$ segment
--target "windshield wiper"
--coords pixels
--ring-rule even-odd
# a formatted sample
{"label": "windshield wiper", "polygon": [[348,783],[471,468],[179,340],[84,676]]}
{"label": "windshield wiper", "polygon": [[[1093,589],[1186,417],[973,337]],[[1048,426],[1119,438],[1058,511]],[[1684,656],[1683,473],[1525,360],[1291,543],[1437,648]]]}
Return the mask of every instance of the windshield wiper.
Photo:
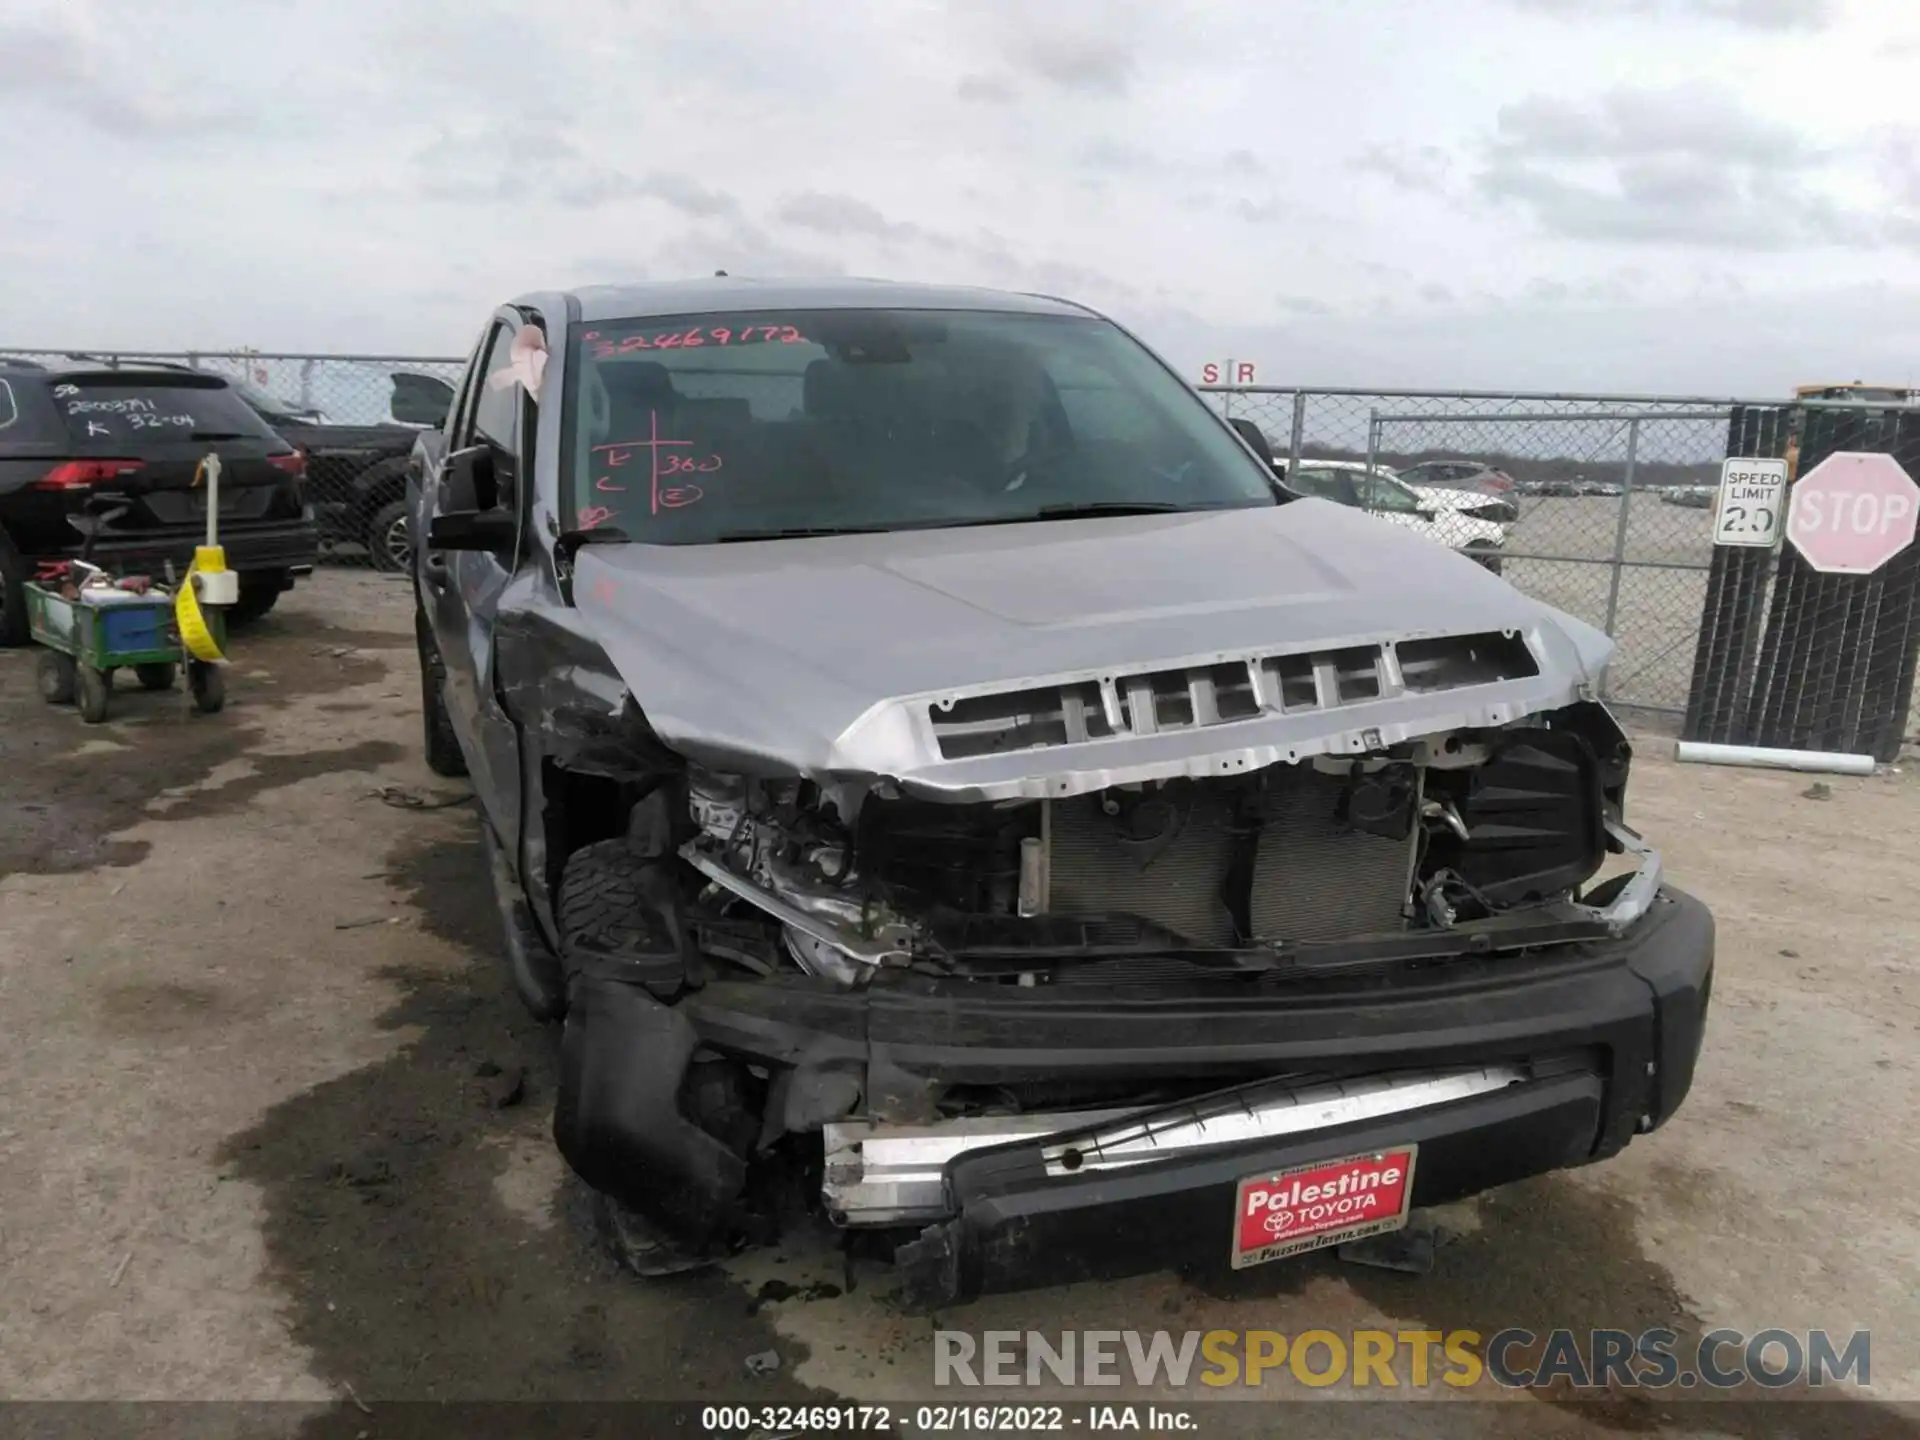
{"label": "windshield wiper", "polygon": [[779,539],[824,537],[841,535],[882,533],[888,530],[907,527],[894,526],[866,525],[867,526],[773,528],[722,532],[708,543],[737,543]]}
{"label": "windshield wiper", "polygon": [[1012,517],[1016,523],[1020,520],[1043,520],[1111,516],[1125,516],[1183,512],[1195,508],[1172,502],[1138,501],[1103,501],[1044,505],[1030,516]]}
{"label": "windshield wiper", "polygon": [[195,431],[189,438],[193,441],[223,441],[252,438],[242,432],[203,432]]}

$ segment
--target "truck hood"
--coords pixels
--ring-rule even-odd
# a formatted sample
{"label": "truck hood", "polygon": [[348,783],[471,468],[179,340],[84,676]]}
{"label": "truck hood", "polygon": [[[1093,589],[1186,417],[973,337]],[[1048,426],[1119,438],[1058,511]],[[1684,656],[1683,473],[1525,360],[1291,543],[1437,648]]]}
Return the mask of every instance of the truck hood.
{"label": "truck hood", "polygon": [[[1613,648],[1598,630],[1526,597],[1479,566],[1400,528],[1317,499],[1277,507],[694,546],[605,545],[580,550],[573,600],[660,738],[698,763],[743,774],[799,774],[821,781],[892,781],[908,792],[953,799],[1065,796],[1122,782],[1258,768],[1315,754],[1361,751],[1461,726],[1499,724],[1590,695]],[[1117,707],[1131,680],[1246,662],[1373,648],[1388,655],[1378,695],[1361,699],[1322,692],[1318,705],[1264,704],[1259,715],[1172,728],[1136,726]],[[958,701],[994,696],[1044,709],[1065,685],[1092,696],[1114,732],[983,754],[951,755],[935,721]],[[1392,646],[1416,638],[1496,635],[1523,639],[1535,672],[1435,690],[1401,686]]]}

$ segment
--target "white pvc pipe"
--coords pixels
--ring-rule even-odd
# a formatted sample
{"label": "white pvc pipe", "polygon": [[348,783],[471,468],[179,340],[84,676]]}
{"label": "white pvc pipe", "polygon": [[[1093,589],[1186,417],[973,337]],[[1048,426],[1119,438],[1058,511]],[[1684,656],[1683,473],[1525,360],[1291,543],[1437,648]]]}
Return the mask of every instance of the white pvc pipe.
{"label": "white pvc pipe", "polygon": [[1846,753],[1816,752],[1738,745],[1680,741],[1676,743],[1675,759],[1680,762],[1771,768],[1851,775],[1872,775],[1876,763],[1871,755]]}

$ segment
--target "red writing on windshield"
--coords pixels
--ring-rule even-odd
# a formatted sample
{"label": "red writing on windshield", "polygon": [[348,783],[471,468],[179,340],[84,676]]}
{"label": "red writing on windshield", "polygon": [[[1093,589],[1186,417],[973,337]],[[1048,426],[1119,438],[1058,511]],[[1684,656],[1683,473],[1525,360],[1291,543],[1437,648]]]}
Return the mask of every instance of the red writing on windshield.
{"label": "red writing on windshield", "polygon": [[[639,452],[646,452],[649,463],[649,493],[650,513],[656,515],[663,509],[679,508],[697,501],[705,494],[700,486],[691,482],[662,488],[661,480],[690,473],[709,474],[722,468],[723,458],[715,453],[701,457],[686,453],[693,446],[693,441],[660,436],[658,411],[649,411],[650,434],[647,439],[603,444],[592,447],[594,452],[605,456],[605,463],[610,467],[625,465]],[[596,479],[595,488],[602,491],[624,492],[627,487],[612,483],[613,476]]]}
{"label": "red writing on windshield", "polygon": [[590,531],[605,523],[612,518],[614,513],[610,507],[602,506],[591,506],[580,511],[578,517],[578,525],[581,530]]}
{"label": "red writing on windshield", "polygon": [[592,345],[592,352],[597,359],[605,359],[642,350],[664,350],[712,345],[723,346],[770,343],[787,344],[807,343],[805,336],[793,325],[748,323],[744,325],[710,325],[630,334],[616,341],[601,338],[598,331],[588,332],[583,339]]}

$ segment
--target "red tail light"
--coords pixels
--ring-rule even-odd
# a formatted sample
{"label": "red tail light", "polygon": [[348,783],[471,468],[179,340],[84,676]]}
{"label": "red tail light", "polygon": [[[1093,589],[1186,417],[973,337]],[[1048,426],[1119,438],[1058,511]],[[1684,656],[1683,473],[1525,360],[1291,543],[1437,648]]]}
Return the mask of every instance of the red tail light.
{"label": "red tail light", "polygon": [[144,461],[123,459],[67,461],[57,465],[35,483],[35,488],[56,491],[87,488],[99,482],[108,481],[138,471],[144,467]]}
{"label": "red tail light", "polygon": [[306,472],[306,457],[303,452],[295,451],[290,453],[267,456],[268,463],[280,470],[296,478],[303,478]]}

